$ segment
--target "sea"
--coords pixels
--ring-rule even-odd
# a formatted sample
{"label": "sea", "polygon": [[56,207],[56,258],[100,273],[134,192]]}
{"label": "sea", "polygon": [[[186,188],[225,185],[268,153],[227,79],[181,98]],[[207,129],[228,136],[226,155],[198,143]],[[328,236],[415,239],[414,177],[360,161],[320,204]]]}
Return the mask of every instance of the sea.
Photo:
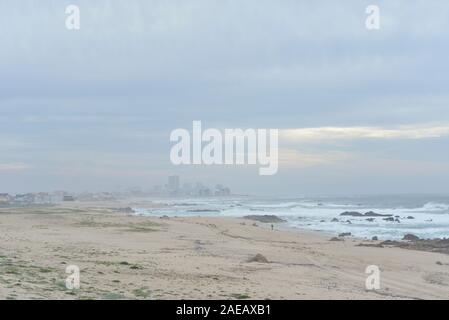
{"label": "sea", "polygon": [[[284,228],[294,230],[309,230],[318,231],[329,234],[349,233],[356,237],[370,239],[375,236],[381,240],[392,239],[401,239],[406,234],[413,234],[425,239],[442,238],[449,238],[449,195],[376,195],[358,196],[328,196],[281,198],[248,196],[197,198],[168,198],[150,199],[155,203],[160,204],[159,208],[133,208],[138,215],[179,217],[192,216],[243,217],[249,215],[275,215],[286,222],[275,224],[276,228]],[[392,215],[394,221],[385,217],[366,217],[342,216],[342,212],[358,212],[362,214],[370,211],[385,215]]]}

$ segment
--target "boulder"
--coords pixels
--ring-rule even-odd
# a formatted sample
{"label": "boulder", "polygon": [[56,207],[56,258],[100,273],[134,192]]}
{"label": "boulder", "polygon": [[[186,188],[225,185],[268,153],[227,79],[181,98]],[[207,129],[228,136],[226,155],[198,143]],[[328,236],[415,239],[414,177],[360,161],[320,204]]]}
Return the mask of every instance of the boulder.
{"label": "boulder", "polygon": [[344,241],[342,238],[334,237],[329,240],[330,241]]}
{"label": "boulder", "polygon": [[277,223],[284,222],[286,221],[280,218],[275,215],[248,215],[243,217],[245,219],[252,220],[264,223]]}
{"label": "boulder", "polygon": [[417,236],[412,234],[407,234],[401,239],[404,240],[411,241],[415,241],[421,239]]}
{"label": "boulder", "polygon": [[269,263],[268,259],[266,257],[261,254],[256,254],[255,256],[248,259],[248,262],[252,262],[265,263]]}
{"label": "boulder", "polygon": [[391,214],[382,214],[376,213],[372,211],[371,211],[364,213],[364,216],[369,217],[390,217],[393,215]]}
{"label": "boulder", "polygon": [[363,216],[363,214],[359,212],[353,211],[347,211],[342,213],[341,212],[340,216],[348,216],[359,217]]}
{"label": "boulder", "polygon": [[341,233],[337,236],[340,237],[351,236],[351,233],[349,232],[345,233]]}

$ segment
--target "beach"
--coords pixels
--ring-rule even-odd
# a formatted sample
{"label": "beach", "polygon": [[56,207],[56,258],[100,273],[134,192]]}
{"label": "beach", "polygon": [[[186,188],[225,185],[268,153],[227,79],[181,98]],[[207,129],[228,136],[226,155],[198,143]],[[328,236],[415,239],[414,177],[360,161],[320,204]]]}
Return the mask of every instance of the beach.
{"label": "beach", "polygon": [[[0,209],[0,299],[445,299],[449,298],[449,255],[445,254],[390,247],[360,246],[360,244],[373,245],[377,242],[348,237],[330,242],[333,235],[308,231],[278,230],[275,223],[273,231],[270,224],[238,218],[204,217],[152,217],[138,216],[126,210],[126,203],[74,203],[58,205]],[[367,290],[364,283],[369,275],[364,272],[370,264],[380,268],[380,290]],[[78,266],[80,271],[80,289],[70,290],[65,287],[66,269],[69,265]],[[251,261],[257,254],[262,255],[267,261]]]}

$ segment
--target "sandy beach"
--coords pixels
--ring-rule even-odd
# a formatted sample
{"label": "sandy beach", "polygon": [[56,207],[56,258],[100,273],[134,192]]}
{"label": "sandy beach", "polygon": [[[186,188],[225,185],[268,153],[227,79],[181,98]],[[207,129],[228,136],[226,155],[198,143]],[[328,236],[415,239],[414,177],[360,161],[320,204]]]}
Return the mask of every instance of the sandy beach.
{"label": "sandy beach", "polygon": [[[449,299],[449,255],[445,254],[392,247],[372,247],[376,242],[346,237],[341,241],[329,241],[334,235],[310,232],[278,230],[277,226],[272,230],[269,224],[238,218],[187,217],[167,218],[138,216],[116,209],[134,204],[124,203],[81,203],[76,202],[62,205],[15,208],[0,208],[0,299]],[[376,265],[381,269],[379,290],[369,291],[365,289],[365,268],[370,265]],[[77,290],[68,290],[65,286],[67,265],[77,265],[80,270],[81,287]],[[249,261],[257,254],[263,255],[269,262]]]}

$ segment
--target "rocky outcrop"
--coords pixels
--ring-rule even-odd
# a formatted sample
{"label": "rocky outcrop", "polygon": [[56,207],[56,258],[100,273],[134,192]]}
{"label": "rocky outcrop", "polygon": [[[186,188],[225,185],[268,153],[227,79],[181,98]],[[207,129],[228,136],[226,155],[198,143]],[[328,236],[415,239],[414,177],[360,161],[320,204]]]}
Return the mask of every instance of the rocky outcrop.
{"label": "rocky outcrop", "polygon": [[286,221],[280,218],[275,215],[249,215],[242,217],[249,220],[252,220],[264,223],[277,223],[284,222]]}
{"label": "rocky outcrop", "polygon": [[402,240],[413,241],[415,241],[421,239],[417,236],[412,234],[408,234],[404,235],[404,236]]}
{"label": "rocky outcrop", "polygon": [[438,239],[421,239],[413,235],[407,235],[402,238],[408,241],[394,241],[388,240],[381,243],[382,245],[387,246],[392,246],[407,249],[425,251],[442,253],[449,254],[449,238]]}
{"label": "rocky outcrop", "polygon": [[346,216],[361,217],[365,215],[359,212],[353,211],[346,211],[342,213],[341,212],[340,216]]}
{"label": "rocky outcrop", "polygon": [[376,213],[372,211],[367,212],[363,214],[359,212],[353,211],[347,211],[342,213],[341,212],[340,216],[344,216],[363,217],[392,217],[392,215],[390,214],[382,214]]}

